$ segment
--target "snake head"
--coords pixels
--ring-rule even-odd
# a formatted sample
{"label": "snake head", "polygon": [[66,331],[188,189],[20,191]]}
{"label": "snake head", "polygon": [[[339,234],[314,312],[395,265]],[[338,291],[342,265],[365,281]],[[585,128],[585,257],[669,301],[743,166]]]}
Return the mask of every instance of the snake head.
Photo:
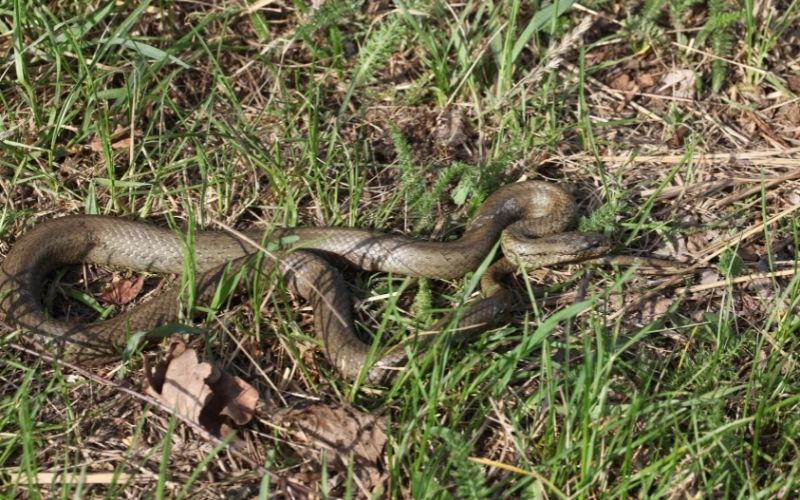
{"label": "snake head", "polygon": [[573,247],[571,253],[575,255],[580,259],[597,257],[607,252],[611,249],[611,241],[604,235],[599,233],[589,232],[580,232],[574,231],[553,235],[552,238],[562,240],[565,244],[569,244]]}
{"label": "snake head", "polygon": [[513,226],[504,232],[501,241],[504,254],[517,264],[535,268],[595,258],[608,252],[611,247],[609,239],[602,234],[585,232],[564,232],[537,238],[532,238],[519,231],[514,231]]}

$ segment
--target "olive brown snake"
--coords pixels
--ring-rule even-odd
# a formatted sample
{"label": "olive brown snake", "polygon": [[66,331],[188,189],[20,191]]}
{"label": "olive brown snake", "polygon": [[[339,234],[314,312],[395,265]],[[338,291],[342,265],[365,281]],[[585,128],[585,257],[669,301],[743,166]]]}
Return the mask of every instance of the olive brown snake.
{"label": "olive brown snake", "polygon": [[[345,379],[353,380],[361,375],[369,384],[386,380],[387,368],[394,367],[403,355],[370,356],[372,346],[356,337],[350,298],[342,278],[326,256],[358,269],[449,280],[477,270],[500,238],[504,257],[489,268],[481,280],[485,298],[470,304],[455,322],[458,331],[473,332],[490,328],[513,302],[513,296],[498,280],[521,264],[532,268],[597,257],[609,249],[605,237],[592,233],[565,232],[577,211],[572,196],[556,185],[535,180],[503,186],[487,198],[460,239],[446,242],[423,241],[404,236],[343,228],[278,228],[269,235],[268,241],[291,241],[291,251],[279,251],[277,256],[267,255],[261,265],[276,265],[288,288],[308,301],[314,312],[316,333],[327,359]],[[23,330],[30,343],[77,363],[95,365],[117,360],[129,334],[176,321],[180,311],[178,287],[173,287],[111,319],[90,324],[72,322],[51,317],[42,303],[43,281],[48,274],[62,265],[87,262],[159,273],[183,273],[187,248],[180,237],[170,230],[114,217],[85,215],[58,218],[40,224],[19,239],[6,256],[0,271],[0,320]],[[195,234],[193,261],[196,268],[196,304],[210,303],[222,276],[245,265],[258,249],[228,232],[204,231]],[[246,237],[262,243],[261,231],[245,232]]]}

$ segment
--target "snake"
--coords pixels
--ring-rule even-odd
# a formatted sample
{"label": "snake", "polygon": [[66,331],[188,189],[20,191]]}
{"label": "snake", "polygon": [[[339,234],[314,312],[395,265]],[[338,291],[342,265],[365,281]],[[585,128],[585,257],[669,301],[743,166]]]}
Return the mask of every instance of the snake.
{"label": "snake", "polygon": [[[609,251],[609,240],[600,233],[569,231],[577,212],[575,199],[558,184],[538,180],[513,183],[497,189],[485,199],[460,237],[450,241],[428,241],[400,234],[345,227],[299,227],[250,230],[242,233],[218,230],[196,231],[190,240],[173,230],[145,222],[104,215],[69,215],[44,221],[23,234],[10,249],[0,267],[0,320],[22,332],[21,339],[38,349],[79,365],[96,366],[119,360],[130,335],[177,321],[181,316],[181,286],[173,285],[110,319],[87,323],[52,316],[42,301],[47,277],[63,266],[86,263],[133,269],[140,272],[182,274],[189,264],[194,270],[194,306],[212,303],[223,283],[230,283],[240,270],[275,271],[289,291],[304,298],[311,306],[318,344],[331,366],[346,380],[379,384],[391,379],[406,356],[404,349],[391,348],[382,353],[369,341],[362,340],[356,331],[351,298],[339,267],[346,266],[365,271],[444,280],[458,279],[487,265],[481,279],[483,298],[469,303],[464,309],[439,321],[433,330],[449,327],[465,338],[495,326],[515,304],[515,295],[504,282],[507,275],[522,267],[529,269],[589,259]],[[490,265],[486,262],[499,240],[503,256]]]}

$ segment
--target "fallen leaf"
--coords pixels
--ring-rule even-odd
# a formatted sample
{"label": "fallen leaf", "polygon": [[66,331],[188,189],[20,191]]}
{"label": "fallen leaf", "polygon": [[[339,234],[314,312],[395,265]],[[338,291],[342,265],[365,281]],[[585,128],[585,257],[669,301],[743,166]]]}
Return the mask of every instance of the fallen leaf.
{"label": "fallen leaf", "polygon": [[[110,139],[112,141],[111,145],[111,149],[122,149],[129,148],[132,142],[132,138],[130,134],[130,129],[118,126],[112,133]],[[88,145],[90,150],[98,153],[103,152],[103,145],[99,136],[94,134]],[[141,134],[136,133],[137,136]]]}
{"label": "fallen leaf", "polygon": [[784,197],[788,203],[795,205],[800,203],[800,190],[796,189],[790,189],[784,196]]}
{"label": "fallen leaf", "polygon": [[220,404],[219,415],[226,415],[237,425],[243,425],[249,422],[253,417],[258,400],[258,395],[256,390],[250,385],[239,377],[232,376],[221,370],[217,370],[216,373],[219,377],[215,380],[206,380],[211,388],[213,393],[219,395],[225,395],[219,399]]}
{"label": "fallen leaf", "polygon": [[[111,149],[122,149],[129,148],[132,142],[130,137],[126,137],[117,141],[116,141],[111,144]],[[103,146],[101,140],[96,136],[92,138],[89,144],[89,148],[94,152],[99,153],[103,151]]]}
{"label": "fallen leaf", "polygon": [[647,73],[643,73],[636,76],[635,81],[637,86],[643,88],[649,88],[655,86],[655,77],[651,74]]}
{"label": "fallen leaf", "polygon": [[717,270],[708,268],[702,271],[700,278],[698,281],[700,285],[707,285],[714,284],[722,280],[722,277]]}
{"label": "fallen leaf", "polygon": [[309,456],[309,449],[333,451],[335,459],[335,464],[340,467],[347,467],[351,457],[360,466],[377,472],[386,442],[386,435],[383,419],[347,406],[340,405],[332,406],[319,404],[300,409],[285,410],[278,415],[279,422],[287,427],[299,440],[299,446],[293,446],[299,455],[307,459],[314,458]]}
{"label": "fallen leaf", "polygon": [[669,308],[674,302],[674,300],[660,295],[658,295],[647,300],[641,304],[639,314],[639,320],[643,323],[650,323],[662,319],[669,310]]}
{"label": "fallen leaf", "polygon": [[145,360],[145,368],[147,392],[178,413],[199,424],[215,436],[219,436],[226,433],[228,429],[226,422],[228,417],[237,425],[247,424],[253,416],[258,400],[257,390],[238,377],[234,377],[207,362],[200,362],[195,349],[188,349],[182,340],[173,340],[170,344],[166,360],[160,363],[152,371]]}
{"label": "fallen leaf", "polygon": [[684,143],[684,139],[690,135],[691,131],[692,130],[684,125],[680,125],[675,131],[668,141],[669,147],[673,149],[678,149],[682,147]]}
{"label": "fallen leaf", "polygon": [[95,135],[90,141],[88,145],[89,149],[94,152],[98,152],[98,153],[103,151],[102,143],[99,138],[99,137]]}
{"label": "fallen leaf", "polygon": [[740,82],[735,86],[736,94],[741,102],[758,104],[759,106],[764,104],[766,98],[764,90],[760,85],[744,82]]}
{"label": "fallen leaf", "polygon": [[144,276],[139,276],[138,278],[120,279],[117,275],[100,295],[99,299],[104,302],[116,305],[124,305],[133,301],[142,289],[144,281]]}
{"label": "fallen leaf", "polygon": [[128,136],[128,137],[123,138],[112,143],[111,147],[113,148],[111,149],[126,149],[130,147],[132,143],[132,138]]}
{"label": "fallen leaf", "polygon": [[613,78],[608,84],[610,88],[617,90],[623,91],[632,90],[632,83],[631,79],[629,75],[625,73],[620,73]]}
{"label": "fallen leaf", "polygon": [[788,88],[796,93],[800,93],[800,75],[790,75],[786,77]]}
{"label": "fallen leaf", "polygon": [[442,147],[448,148],[463,144],[467,136],[466,130],[467,124],[463,111],[457,108],[453,108],[443,113],[436,121],[436,137]]}
{"label": "fallen leaf", "polygon": [[693,99],[695,90],[695,74],[692,70],[686,69],[676,69],[668,73],[662,78],[660,87],[658,88],[658,92],[661,93],[668,89],[672,88],[672,96],[680,98]]}

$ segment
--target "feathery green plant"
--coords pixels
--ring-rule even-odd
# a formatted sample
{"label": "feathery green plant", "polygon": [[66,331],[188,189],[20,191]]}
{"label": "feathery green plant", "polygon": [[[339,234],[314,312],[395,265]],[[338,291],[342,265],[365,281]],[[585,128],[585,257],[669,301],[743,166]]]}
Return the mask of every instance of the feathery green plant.
{"label": "feathery green plant", "polygon": [[398,50],[406,39],[409,28],[399,14],[392,14],[383,19],[365,41],[359,53],[358,60],[350,77],[350,83],[339,110],[339,117],[345,114],[354,90],[369,80],[375,72],[389,60],[391,55]]}
{"label": "feathery green plant", "polygon": [[733,27],[742,17],[742,10],[731,10],[725,0],[710,0],[708,4],[708,19],[698,38],[698,45],[708,38],[711,50],[717,57],[711,64],[711,86],[713,94],[719,93],[722,88],[727,72],[727,63],[724,59],[730,55],[733,44]]}
{"label": "feathery green plant", "polygon": [[434,428],[432,434],[444,440],[445,446],[449,448],[450,456],[449,462],[453,467],[450,472],[455,488],[455,498],[477,500],[490,497],[490,491],[486,484],[486,478],[479,465],[469,460],[469,456],[472,448],[469,442],[461,435],[448,428]]}
{"label": "feathery green plant", "polygon": [[663,5],[663,0],[647,0],[638,13],[629,14],[624,23],[625,30],[631,43],[636,47],[635,51],[639,52],[651,45],[658,43],[664,39],[664,29],[656,23],[661,14],[661,9]]}
{"label": "feathery green plant", "polygon": [[325,2],[316,10],[305,19],[302,25],[298,26],[295,33],[298,38],[305,40],[313,33],[317,31],[326,29],[354,15],[358,10],[363,2],[362,0],[350,1],[333,0]]}
{"label": "feathery green plant", "polygon": [[[398,196],[402,198],[410,212],[417,220],[414,228],[419,231],[429,227],[433,219],[433,206],[440,201],[454,179],[462,175],[460,184],[465,183],[470,186],[475,183],[470,181],[471,177],[466,173],[470,171],[469,165],[459,162],[454,162],[439,170],[434,184],[427,192],[424,188],[424,184],[419,181],[428,169],[414,163],[409,146],[401,131],[394,126],[390,126],[390,134],[397,156],[395,163],[395,167],[400,173]],[[458,197],[452,198],[459,205],[463,204],[463,200],[459,201]],[[457,188],[455,192],[464,191]]]}
{"label": "feathery green plant", "polygon": [[690,8],[701,3],[704,0],[676,0],[668,3],[669,18],[671,23],[675,28],[677,32],[678,42],[683,43],[687,42],[685,34],[682,31],[684,27],[683,16],[688,12]]}

